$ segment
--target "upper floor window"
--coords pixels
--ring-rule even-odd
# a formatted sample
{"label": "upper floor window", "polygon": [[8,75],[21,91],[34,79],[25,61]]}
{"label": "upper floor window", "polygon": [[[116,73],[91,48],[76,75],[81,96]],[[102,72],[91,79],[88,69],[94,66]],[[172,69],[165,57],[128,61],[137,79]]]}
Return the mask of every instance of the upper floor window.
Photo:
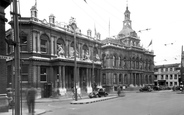
{"label": "upper floor window", "polygon": [[113,67],[115,67],[115,65],[116,61],[115,56],[113,56]]}
{"label": "upper floor window", "polygon": [[164,78],[164,76],[162,74],[161,77],[162,81]]}
{"label": "upper floor window", "polygon": [[170,75],[170,79],[173,79],[173,77],[174,76]]}
{"label": "upper floor window", "polygon": [[166,81],[168,79],[168,75],[166,75]]}
{"label": "upper floor window", "polygon": [[177,74],[175,74],[174,79],[177,79]]}
{"label": "upper floor window", "polygon": [[20,50],[23,51],[28,51],[27,46],[27,36],[20,36]]}
{"label": "upper floor window", "polygon": [[49,39],[47,35],[41,35],[40,40],[40,51],[43,53],[48,53],[49,45],[49,40],[48,42]]}

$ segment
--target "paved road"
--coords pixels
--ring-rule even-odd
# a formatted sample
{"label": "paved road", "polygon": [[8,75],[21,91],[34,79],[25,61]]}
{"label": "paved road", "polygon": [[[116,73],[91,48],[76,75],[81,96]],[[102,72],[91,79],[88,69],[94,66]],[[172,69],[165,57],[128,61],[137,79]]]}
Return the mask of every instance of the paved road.
{"label": "paved road", "polygon": [[161,92],[141,93],[127,93],[125,97],[114,98],[114,99],[98,102],[89,104],[85,104],[77,105],[70,104],[70,101],[57,102],[49,103],[37,103],[36,107],[39,109],[45,109],[48,111],[43,115],[184,115],[184,94],[176,94],[176,92],[166,91],[161,91]]}

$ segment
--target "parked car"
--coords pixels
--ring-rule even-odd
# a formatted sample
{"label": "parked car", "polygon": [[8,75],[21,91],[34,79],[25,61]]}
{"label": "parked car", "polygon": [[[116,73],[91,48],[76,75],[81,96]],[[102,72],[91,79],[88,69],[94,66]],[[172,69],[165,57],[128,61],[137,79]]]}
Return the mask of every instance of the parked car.
{"label": "parked car", "polygon": [[154,86],[151,88],[155,91],[158,91],[162,89],[158,86]]}
{"label": "parked car", "polygon": [[149,86],[145,86],[141,88],[138,90],[141,92],[151,92],[152,90],[153,89]]}
{"label": "parked car", "polygon": [[98,98],[99,97],[105,96],[104,97],[108,96],[108,94],[105,90],[105,88],[98,88],[97,91]]}
{"label": "parked car", "polygon": [[104,96],[104,97],[108,96],[108,94],[105,90],[105,88],[97,88],[96,91],[94,91],[90,93],[89,92],[89,96],[88,94],[89,98],[95,98]]}
{"label": "parked car", "polygon": [[94,91],[90,93],[89,93],[88,97],[89,95],[89,98],[97,98],[98,97],[97,92],[98,91]]}

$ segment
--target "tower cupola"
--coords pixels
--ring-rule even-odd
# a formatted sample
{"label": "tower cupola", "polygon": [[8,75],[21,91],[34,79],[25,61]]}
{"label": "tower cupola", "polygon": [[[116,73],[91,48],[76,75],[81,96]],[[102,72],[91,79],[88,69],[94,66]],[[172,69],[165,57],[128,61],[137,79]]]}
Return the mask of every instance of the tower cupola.
{"label": "tower cupola", "polygon": [[33,18],[37,18],[37,11],[38,13],[37,6],[37,1],[35,1],[35,5],[31,7],[33,8],[30,9],[31,13],[31,17]]}

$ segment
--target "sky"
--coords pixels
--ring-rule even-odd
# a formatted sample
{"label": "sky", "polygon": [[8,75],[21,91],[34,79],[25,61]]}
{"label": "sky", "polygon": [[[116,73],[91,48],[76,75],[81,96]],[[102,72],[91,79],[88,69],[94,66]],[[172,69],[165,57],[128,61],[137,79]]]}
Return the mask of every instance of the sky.
{"label": "sky", "polygon": [[[57,22],[68,24],[71,17],[75,17],[78,28],[80,28],[82,33],[86,35],[88,29],[92,29],[92,35],[94,35],[94,29],[101,34],[101,38],[102,40],[108,37],[117,36],[123,27],[124,13],[126,9],[127,5],[130,12],[131,12],[130,17],[132,24],[132,29],[136,31],[141,40],[140,44],[145,48],[149,50],[153,50],[155,56],[154,60],[156,65],[168,64],[181,62],[181,48],[184,43],[184,35],[183,37],[184,29],[184,6],[183,8],[184,0],[86,0],[86,2],[83,0],[37,0],[38,18],[41,20],[46,19],[48,22],[50,14],[54,14]],[[34,5],[36,0],[20,0],[20,5],[19,10],[22,17],[30,17],[30,8]],[[10,6],[5,11],[7,20],[10,20]],[[6,29],[7,31],[10,27],[7,22],[6,24]],[[143,31],[148,28],[151,29],[148,31]],[[152,45],[148,47],[148,46],[152,40]],[[139,30],[143,30],[142,33],[138,32]]]}

